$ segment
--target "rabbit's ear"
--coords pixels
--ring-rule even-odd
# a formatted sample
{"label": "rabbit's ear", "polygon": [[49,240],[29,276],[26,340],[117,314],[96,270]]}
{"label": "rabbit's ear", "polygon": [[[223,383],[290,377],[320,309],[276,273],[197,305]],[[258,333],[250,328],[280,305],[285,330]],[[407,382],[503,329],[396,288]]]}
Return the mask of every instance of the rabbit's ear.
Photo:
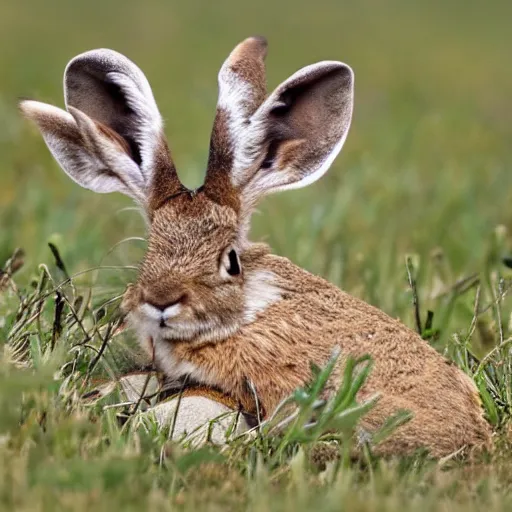
{"label": "rabbit's ear", "polygon": [[148,81],[140,69],[126,57],[112,50],[101,49],[84,53],[71,60],[66,69],[64,79],[64,88],[67,112],[52,106],[32,101],[21,102],[21,110],[37,123],[51,152],[68,175],[81,185],[97,192],[120,191],[134,198],[150,212],[159,206],[163,199],[181,188],[163,133],[163,124]]}
{"label": "rabbit's ear", "polygon": [[[314,182],[326,172],[339,152],[346,138],[350,124],[353,106],[353,73],[350,67],[340,62],[325,61],[301,69],[280,85],[246,121],[240,124],[235,133],[228,131],[228,139],[232,145],[232,166],[223,168],[230,176],[230,184],[238,194],[244,207],[253,205],[258,198],[267,193],[290,188],[298,188]],[[246,93],[242,89],[232,97],[240,97],[240,105],[245,105]]]}
{"label": "rabbit's ear", "polygon": [[20,107],[24,115],[35,122],[40,130],[46,143],[54,157],[66,173],[76,182],[83,187],[99,193],[120,192],[130,196],[142,205],[146,206],[145,184],[139,168],[129,155],[129,147],[121,137],[104,125],[94,121],[81,111],[69,107],[70,113],[53,106],[35,101],[27,100],[21,103]]}
{"label": "rabbit's ear", "polygon": [[237,156],[241,148],[245,146],[245,140],[250,118],[265,100],[266,92],[266,82],[264,61],[267,51],[267,41],[261,37],[252,37],[245,40],[236,46],[224,63],[218,75],[219,95],[216,115],[212,132],[205,186],[210,196],[219,201],[226,200],[230,197],[236,201],[238,195],[229,192],[234,192],[233,186],[234,180],[230,178],[229,172],[237,163]]}

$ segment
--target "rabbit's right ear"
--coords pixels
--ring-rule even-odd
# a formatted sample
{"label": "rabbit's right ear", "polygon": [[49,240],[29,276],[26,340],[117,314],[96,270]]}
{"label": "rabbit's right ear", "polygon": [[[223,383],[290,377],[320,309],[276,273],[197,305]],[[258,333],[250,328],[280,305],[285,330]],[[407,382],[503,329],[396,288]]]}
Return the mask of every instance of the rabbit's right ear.
{"label": "rabbit's right ear", "polygon": [[211,140],[209,160],[205,183],[205,192],[215,200],[242,209],[242,218],[247,218],[255,204],[262,196],[276,191],[302,187],[314,182],[327,171],[344,144],[352,118],[354,74],[349,66],[339,61],[324,61],[302,68],[281,84],[265,99],[265,71],[263,61],[266,54],[266,42],[260,38],[249,38],[236,47],[222,66],[219,76],[219,101]]}
{"label": "rabbit's right ear", "polygon": [[75,181],[85,188],[102,193],[118,191],[130,196],[146,208],[149,214],[154,210],[169,196],[177,192],[182,187],[171,159],[163,132],[163,124],[148,81],[140,69],[126,57],[112,50],[101,49],[84,53],[71,60],[66,69],[64,79],[64,87],[67,112],[56,107],[34,101],[23,101],[20,107],[25,116],[36,122],[50,150],[65,172]]}

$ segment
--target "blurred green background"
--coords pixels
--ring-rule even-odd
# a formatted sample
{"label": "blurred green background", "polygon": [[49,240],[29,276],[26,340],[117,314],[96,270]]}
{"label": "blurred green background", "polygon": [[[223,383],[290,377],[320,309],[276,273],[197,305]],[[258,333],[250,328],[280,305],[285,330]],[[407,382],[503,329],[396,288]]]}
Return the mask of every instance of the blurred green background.
{"label": "blurred green background", "polygon": [[[354,68],[356,79],[355,116],[345,147],[329,173],[319,182],[305,189],[283,193],[265,200],[253,221],[253,238],[267,240],[277,252],[412,324],[410,296],[405,277],[404,255],[415,254],[422,306],[448,313],[451,331],[459,329],[471,315],[471,300],[458,302],[455,308],[432,297],[461,278],[486,269],[490,258],[498,258],[510,245],[505,227],[512,223],[512,69],[510,64],[512,3],[507,1],[437,0],[426,2],[400,0],[234,1],[63,1],[9,0],[0,7],[0,258],[4,261],[15,247],[22,247],[28,255],[23,277],[29,279],[39,263],[53,261],[46,242],[56,241],[71,273],[100,264],[126,265],[135,263],[143,248],[140,242],[128,242],[107,253],[116,243],[127,237],[144,235],[143,221],[127,199],[117,194],[101,196],[79,188],[61,172],[33,127],[18,117],[17,98],[28,97],[63,106],[61,81],[65,65],[76,54],[97,47],[111,47],[131,57],[147,74],[166,123],[166,130],[181,179],[191,187],[202,182],[217,94],[216,73],[233,46],[249,35],[261,34],[269,38],[268,73],[269,90],[302,66],[324,59],[343,60]],[[121,270],[95,277],[112,294],[134,275]]]}

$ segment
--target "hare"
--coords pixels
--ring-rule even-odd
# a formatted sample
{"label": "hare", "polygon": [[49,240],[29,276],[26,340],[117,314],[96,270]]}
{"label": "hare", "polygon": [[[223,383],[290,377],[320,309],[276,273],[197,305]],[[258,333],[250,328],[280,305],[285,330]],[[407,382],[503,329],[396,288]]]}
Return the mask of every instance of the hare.
{"label": "hare", "polygon": [[[374,368],[360,395],[361,399],[380,392],[381,399],[361,425],[370,434],[398,409],[408,409],[414,417],[377,448],[383,454],[407,454],[423,446],[434,456],[443,456],[464,447],[489,446],[490,434],[473,381],[405,325],[281,257],[271,254],[268,246],[248,241],[251,213],[260,199],[268,193],[307,186],[325,174],[345,142],[352,118],[354,75],[348,64],[326,60],[303,68],[282,83],[267,98],[264,62],[267,46],[265,39],[252,36],[236,46],[222,66],[218,78],[220,88],[204,185],[196,190],[187,190],[180,182],[163,133],[163,124],[148,81],[140,69],[123,55],[107,49],[89,51],[72,59],[65,71],[64,83],[66,110],[33,101],[22,101],[21,111],[36,122],[50,150],[65,172],[81,186],[100,193],[119,191],[133,198],[144,210],[149,226],[148,246],[136,283],[127,287],[122,306],[143,347],[169,379],[189,378],[196,385],[211,388],[213,400],[219,392],[247,412],[255,411],[255,394],[263,417],[268,417],[284,397],[311,378],[310,362],[323,365],[337,346],[344,356],[372,355]],[[330,385],[330,392],[339,380],[343,364],[341,360]]]}

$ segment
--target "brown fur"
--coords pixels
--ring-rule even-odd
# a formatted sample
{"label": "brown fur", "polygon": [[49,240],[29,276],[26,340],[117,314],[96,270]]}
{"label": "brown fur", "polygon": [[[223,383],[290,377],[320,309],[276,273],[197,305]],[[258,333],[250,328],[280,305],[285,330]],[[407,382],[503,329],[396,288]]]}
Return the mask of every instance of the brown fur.
{"label": "brown fur", "polygon": [[[268,417],[282,399],[311,378],[310,362],[323,366],[337,348],[342,356],[325,393],[331,394],[339,384],[347,356],[371,355],[375,366],[359,398],[382,395],[377,405],[360,425],[371,434],[392,414],[403,408],[413,413],[413,419],[377,448],[384,454],[407,453],[426,446],[434,456],[443,456],[466,446],[489,446],[491,431],[484,417],[474,383],[411,330],[379,310],[347,294],[286,260],[270,254],[267,246],[251,243],[247,238],[250,215],[257,199],[266,193],[310,183],[324,174],[345,140],[351,120],[353,97],[353,72],[341,62],[322,62],[298,71],[263,102],[265,42],[252,37],[235,48],[220,72],[221,102],[214,125],[207,176],[204,189],[192,193],[180,185],[161,134],[151,132],[148,115],[158,127],[160,117],[143,73],[124,57],[109,50],[94,51],[74,59],[68,73],[68,97],[91,116],[71,110],[76,122],[59,109],[30,102],[23,107],[27,116],[35,119],[62,166],[76,181],[99,192],[121,191],[144,202],[151,222],[148,249],[135,284],[128,287],[122,305],[143,346],[171,382],[187,377],[211,398],[242,405],[246,412],[255,413],[255,392],[264,417]],[[101,80],[111,69],[126,72],[132,81],[119,86],[128,95],[143,91],[148,105],[139,102],[136,113],[122,108],[122,100]],[[140,147],[151,153],[152,170],[129,160],[129,180],[123,175],[124,154],[134,135]],[[110,179],[98,158],[114,168],[118,181]],[[93,155],[85,177],[79,164],[89,155]],[[112,151],[105,138],[115,143],[118,151]],[[147,137],[138,137],[141,126]]]}
{"label": "brown fur", "polygon": [[158,143],[155,155],[155,165],[154,172],[150,186],[150,198],[148,208],[150,214],[161,207],[171,196],[177,193],[180,189],[184,188],[177,177],[177,173],[168,148],[167,141],[162,133]]}
{"label": "brown fur", "polygon": [[242,42],[234,49],[229,58],[228,62],[232,71],[242,79],[252,84],[257,93],[254,99],[254,103],[252,107],[253,113],[263,101],[266,93],[266,87],[264,61],[267,53],[267,42],[265,38],[261,37],[251,37]]}
{"label": "brown fur", "polygon": [[228,116],[225,110],[219,109],[217,112],[211,137],[208,165],[208,173],[209,178],[205,184],[205,188],[208,192],[209,196],[216,202],[225,204],[233,209],[238,211],[240,207],[240,200],[239,195],[231,183],[229,175],[226,171],[232,167],[233,163],[233,151],[231,145],[231,141],[228,135]]}
{"label": "brown fur", "polygon": [[[220,87],[231,87],[230,83],[224,84],[225,81],[241,80],[250,85],[250,97],[243,97],[243,104],[235,106],[239,110],[243,110],[246,120],[252,115],[265,99],[266,91],[266,84],[264,64],[267,48],[267,43],[265,39],[260,37],[253,37],[245,40],[236,47],[227,60],[219,77]],[[225,107],[219,107],[216,113],[210,141],[210,147],[205,188],[213,199],[237,210],[239,209],[239,196],[229,180],[229,171],[232,167],[235,142],[229,132],[230,114]]]}
{"label": "brown fur", "polygon": [[[329,359],[335,347],[341,347],[342,359],[328,388],[332,392],[340,381],[343,362],[348,355],[359,357],[369,353],[376,364],[360,396],[361,400],[380,392],[381,398],[376,407],[363,422],[362,427],[371,432],[383,424],[386,418],[401,409],[410,410],[414,416],[412,421],[399,429],[396,434],[378,449],[383,453],[408,453],[420,447],[428,447],[434,456],[446,455],[464,446],[485,445],[489,444],[490,428],[483,417],[476,388],[463,372],[440,355],[414,332],[381,311],[343,292],[324,280],[292,264],[289,260],[269,254],[261,245],[254,245],[242,254],[245,280],[257,271],[272,271],[277,277],[277,285],[283,290],[282,299],[271,306],[252,323],[242,326],[236,334],[221,341],[198,343],[187,341],[169,341],[169,357],[190,363],[204,371],[208,384],[221,390],[251,413],[255,412],[255,402],[249,383],[254,384],[261,409],[267,417],[278,403],[297,387],[305,384],[311,378],[310,361],[322,366]],[[198,280],[203,280],[208,258],[213,269],[216,263],[216,251],[211,251],[211,243],[219,246],[219,239],[229,240],[229,229],[220,225],[210,228],[217,240],[206,239],[200,254],[198,245],[185,253],[183,247],[194,242],[185,233],[197,232],[198,217],[189,218],[187,214],[196,215],[195,201],[198,209],[204,212],[206,197],[196,196],[184,211],[182,205],[168,205],[165,220],[156,216],[153,228],[156,232],[165,231],[181,249],[179,254],[159,263],[150,237],[150,255],[147,259],[155,264],[154,270],[158,276],[163,264],[181,267],[180,282],[195,291],[197,285],[194,280],[184,281],[185,269],[196,269]],[[228,317],[239,314],[235,305],[241,300],[232,294],[221,301],[219,286],[207,290],[211,298],[201,295],[201,307],[220,307]],[[174,239],[167,220],[175,215],[181,219],[179,231],[186,239]],[[174,287],[164,283],[155,288],[165,295]],[[145,285],[143,264],[140,285],[155,290],[153,281]],[[169,245],[164,243],[158,250],[169,251]]]}

